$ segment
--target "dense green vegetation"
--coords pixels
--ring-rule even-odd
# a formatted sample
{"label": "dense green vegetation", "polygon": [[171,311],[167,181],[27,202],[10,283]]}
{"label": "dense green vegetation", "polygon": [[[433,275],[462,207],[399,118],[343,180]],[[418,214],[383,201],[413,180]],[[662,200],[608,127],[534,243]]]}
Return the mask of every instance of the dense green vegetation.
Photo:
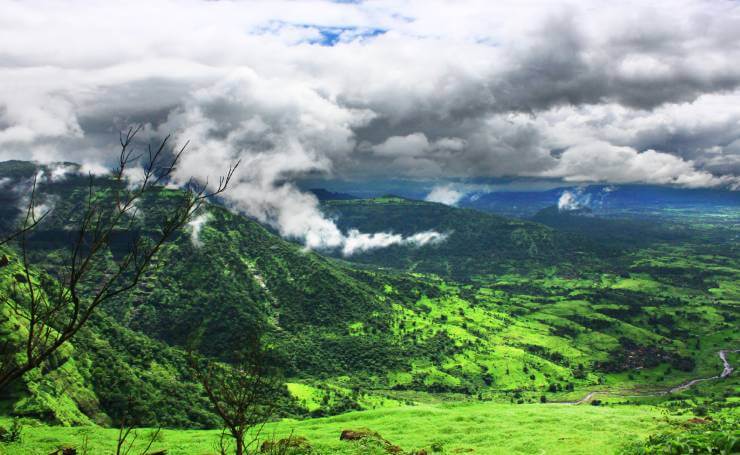
{"label": "dense green vegetation", "polygon": [[363,232],[391,232],[408,235],[423,231],[432,230],[449,235],[444,242],[419,248],[415,246],[393,246],[380,250],[372,250],[356,256],[353,260],[360,262],[426,273],[432,273],[458,280],[464,280],[474,275],[525,271],[546,266],[556,266],[564,272],[575,270],[585,264],[591,264],[601,259],[596,252],[608,258],[613,252],[611,248],[602,248],[596,243],[580,240],[573,236],[559,232],[544,225],[526,221],[506,218],[469,209],[459,209],[440,204],[389,196],[380,198],[356,200],[332,200],[324,202],[324,210],[328,215],[336,218],[340,227],[346,230],[356,228]]}
{"label": "dense green vegetation", "polygon": [[[206,220],[195,239],[189,230],[165,245],[153,267],[132,293],[110,302],[70,344],[0,397],[1,415],[23,418],[25,444],[9,446],[13,453],[47,452],[63,444],[79,445],[85,434],[96,451],[116,442],[102,426],[114,425],[126,414],[136,414],[137,425],[194,430],[164,430],[160,446],[175,454],[213,451],[216,432],[218,421],[188,367],[186,354],[198,333],[200,353],[228,363],[253,332],[264,333],[264,342],[277,353],[288,381],[278,407],[284,420],[270,427],[280,438],[292,431],[307,438],[320,453],[373,453],[337,439],[343,428],[369,427],[404,449],[452,450],[472,448],[478,453],[531,453],[541,447],[557,453],[591,453],[624,449],[643,454],[671,444],[725,444],[738,428],[738,376],[702,382],[681,392],[664,393],[690,380],[718,375],[724,367],[717,351],[739,349],[740,260],[737,225],[688,217],[682,225],[591,219],[566,223],[556,212],[540,219],[551,226],[434,204],[390,197],[370,200],[325,201],[325,210],[336,216],[341,227],[408,234],[429,229],[449,233],[447,241],[423,247],[398,246],[341,259],[327,257],[280,238],[256,222],[213,204],[199,212]],[[45,182],[40,189],[54,210],[30,239],[35,279],[51,279],[70,237],[66,228],[86,187],[86,179],[70,175],[66,179]],[[0,248],[0,296],[22,306],[25,298],[19,284],[19,251],[14,247]],[[4,310],[0,338],[11,343],[23,329],[23,321]],[[0,163],[0,177],[28,178],[36,168],[25,162]],[[18,196],[5,191],[0,209],[5,231],[17,213]],[[151,220],[141,219],[121,231],[109,254],[119,254],[132,230],[151,230]],[[163,198],[179,197],[177,191],[163,189],[142,202],[154,210]],[[575,402],[595,391],[588,401],[576,406],[552,402]],[[737,353],[727,354],[731,365],[740,364]],[[628,243],[630,235],[640,236],[640,242]],[[685,423],[695,416],[705,423]],[[574,425],[565,429],[560,423],[565,419]]]}

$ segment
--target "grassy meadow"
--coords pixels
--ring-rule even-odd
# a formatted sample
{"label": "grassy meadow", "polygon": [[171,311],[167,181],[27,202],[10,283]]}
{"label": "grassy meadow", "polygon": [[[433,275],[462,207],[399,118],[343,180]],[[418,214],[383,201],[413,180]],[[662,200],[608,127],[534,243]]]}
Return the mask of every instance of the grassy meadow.
{"label": "grassy meadow", "polygon": [[[409,406],[348,413],[331,417],[299,421],[287,420],[267,425],[261,434],[266,437],[282,438],[290,435],[307,437],[316,454],[366,454],[377,453],[372,446],[340,441],[339,436],[343,429],[369,428],[380,433],[384,438],[407,451],[424,449],[428,452],[492,454],[601,454],[618,453],[621,447],[667,427],[669,418],[657,407],[624,405],[604,406],[549,404],[532,404],[516,405],[496,403]],[[0,447],[7,454],[47,454],[60,447],[73,446],[82,451],[86,440],[89,454],[114,453],[118,430],[95,427],[40,427],[26,428],[22,443]],[[219,431],[205,430],[175,430],[163,429],[150,451],[166,449],[168,455],[217,453]],[[138,448],[142,450],[153,429],[140,429]]]}

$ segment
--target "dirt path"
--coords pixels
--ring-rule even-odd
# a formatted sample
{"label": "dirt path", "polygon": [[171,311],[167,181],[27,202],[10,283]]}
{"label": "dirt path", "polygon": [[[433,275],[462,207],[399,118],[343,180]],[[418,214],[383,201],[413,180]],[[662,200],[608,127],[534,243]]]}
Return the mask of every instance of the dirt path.
{"label": "dirt path", "polygon": [[[733,373],[734,368],[727,359],[727,354],[740,352],[740,350],[730,350],[724,349],[717,352],[717,354],[723,362],[723,371],[718,375],[705,378],[699,378],[688,381],[674,387],[660,391],[646,393],[638,395],[619,395],[625,397],[639,397],[662,396],[683,391],[701,382],[726,378]],[[608,390],[590,391],[586,396],[577,401],[557,402],[551,402],[554,404],[564,404],[577,405],[590,402],[598,395],[608,395],[614,393]]]}

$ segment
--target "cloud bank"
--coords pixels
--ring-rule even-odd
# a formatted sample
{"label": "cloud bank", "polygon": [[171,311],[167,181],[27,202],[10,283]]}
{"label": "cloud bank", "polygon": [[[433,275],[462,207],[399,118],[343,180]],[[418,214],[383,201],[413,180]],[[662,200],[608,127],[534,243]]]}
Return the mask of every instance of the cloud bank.
{"label": "cloud bank", "polygon": [[[132,1],[124,8],[113,2],[0,1],[0,158],[79,162],[87,169],[99,169],[114,159],[118,129],[144,122],[150,140],[172,132],[180,143],[192,143],[177,177],[214,178],[236,159],[243,160],[229,195],[232,206],[276,227],[282,235],[302,240],[308,247],[360,251],[367,240],[380,244],[384,238],[343,233],[321,214],[316,197],[300,192],[292,182],[305,177],[342,177],[459,178],[513,176],[558,178],[570,182],[638,182],[695,187],[740,187],[740,23],[740,3],[727,1],[691,0],[619,3],[593,0],[581,2],[447,2],[428,0],[360,2],[276,2]],[[455,204],[453,191],[433,195],[439,202]]]}
{"label": "cloud bank", "polygon": [[426,201],[433,202],[454,206],[465,196],[465,193],[456,189],[451,183],[446,185],[441,185],[435,186],[425,198]]}
{"label": "cloud bank", "polygon": [[581,187],[571,190],[564,190],[558,200],[557,206],[559,211],[575,211],[580,209],[589,207],[591,200],[591,194],[585,192],[585,187]]}
{"label": "cloud bank", "polygon": [[560,196],[557,203],[558,210],[562,212],[573,211],[584,209],[598,210],[604,208],[606,201],[610,194],[617,190],[615,187],[607,186],[597,190],[589,188],[585,186],[580,186],[575,188],[564,190]]}
{"label": "cloud bank", "polygon": [[342,248],[342,254],[346,256],[395,245],[419,247],[423,246],[436,244],[445,241],[449,235],[431,231],[424,231],[405,237],[399,234],[381,233],[368,234],[360,232],[356,230],[350,230]]}

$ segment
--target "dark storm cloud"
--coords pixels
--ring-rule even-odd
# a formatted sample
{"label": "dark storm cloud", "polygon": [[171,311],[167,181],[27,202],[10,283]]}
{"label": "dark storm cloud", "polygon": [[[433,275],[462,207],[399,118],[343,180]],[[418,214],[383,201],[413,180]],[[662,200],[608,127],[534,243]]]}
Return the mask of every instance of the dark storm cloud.
{"label": "dark storm cloud", "polygon": [[[512,70],[506,72],[493,84],[494,104],[500,109],[534,112],[560,105],[576,105],[614,102],[637,109],[651,109],[666,103],[692,101],[701,94],[735,90],[740,84],[740,71],[729,65],[711,74],[702,74],[701,68],[692,68],[687,58],[692,57],[677,49],[684,40],[680,36],[670,35],[653,36],[647,42],[623,41],[620,36],[602,42],[598,49],[590,45],[572,15],[550,19],[537,35],[529,49],[517,49]],[[651,65],[665,65],[665,68],[652,68]],[[631,48],[626,46],[630,42],[635,46]]]}

